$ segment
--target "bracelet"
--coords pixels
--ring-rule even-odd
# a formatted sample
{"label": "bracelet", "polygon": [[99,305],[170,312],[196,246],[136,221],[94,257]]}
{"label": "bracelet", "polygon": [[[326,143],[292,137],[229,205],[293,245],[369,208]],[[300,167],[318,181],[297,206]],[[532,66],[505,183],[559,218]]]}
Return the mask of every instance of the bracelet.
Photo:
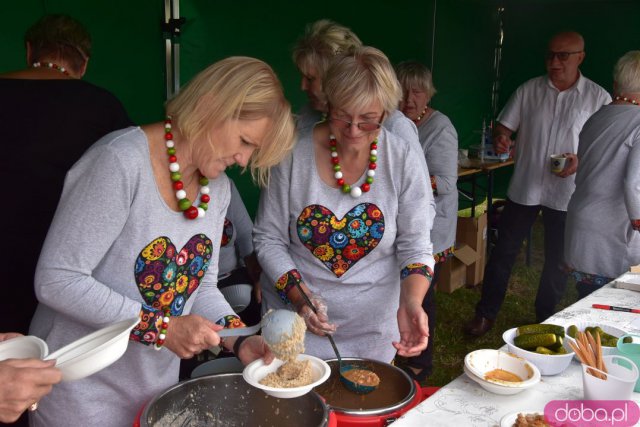
{"label": "bracelet", "polygon": [[233,353],[234,353],[236,357],[238,357],[239,349],[242,342],[248,338],[250,337],[248,336],[239,336],[234,343],[233,348]]}
{"label": "bracelet", "polygon": [[168,325],[170,321],[170,308],[165,308],[160,331],[157,339],[154,345],[154,349],[158,351],[161,349],[164,344],[166,338],[167,330]]}

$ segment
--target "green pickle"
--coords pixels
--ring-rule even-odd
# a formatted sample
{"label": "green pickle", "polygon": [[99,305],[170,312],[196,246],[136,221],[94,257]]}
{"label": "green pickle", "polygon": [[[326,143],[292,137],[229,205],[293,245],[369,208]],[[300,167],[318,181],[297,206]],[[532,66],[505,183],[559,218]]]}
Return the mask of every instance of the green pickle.
{"label": "green pickle", "polygon": [[567,329],[567,333],[570,337],[575,339],[576,335],[577,335],[578,329],[576,325],[572,325]]}

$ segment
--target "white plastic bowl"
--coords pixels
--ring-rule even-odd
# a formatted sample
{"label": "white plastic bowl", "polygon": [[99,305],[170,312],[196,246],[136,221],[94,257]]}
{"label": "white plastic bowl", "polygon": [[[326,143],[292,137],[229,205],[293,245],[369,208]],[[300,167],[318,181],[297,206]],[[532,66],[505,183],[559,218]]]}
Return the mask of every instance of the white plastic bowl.
{"label": "white plastic bowl", "polygon": [[11,359],[22,359],[31,358],[42,359],[48,354],[48,347],[45,341],[35,336],[20,336],[1,342],[0,343],[0,360]]}
{"label": "white plastic bowl", "polygon": [[140,318],[131,318],[106,327],[73,342],[48,355],[45,360],[56,359],[56,366],[62,371],[63,381],[71,381],[87,377],[105,368],[119,359],[124,353],[128,345],[130,330],[139,323]]}
{"label": "white plastic bowl", "polygon": [[[518,393],[539,383],[541,376],[540,372],[536,366],[522,358],[500,350],[486,349],[482,349],[471,352],[465,356],[464,365],[465,373],[473,380],[486,390],[496,394],[509,395]],[[504,381],[497,379],[489,379],[485,378],[486,374],[496,369],[502,369],[518,376],[524,380],[517,382]]]}
{"label": "white plastic bowl", "polygon": [[508,348],[508,351],[529,361],[537,367],[542,375],[557,375],[564,371],[570,364],[574,354],[566,339],[563,340],[563,347],[567,350],[567,354],[555,355],[547,355],[525,350],[515,346],[514,339],[517,334],[517,328],[513,328],[504,332],[502,337]]}
{"label": "white plastic bowl", "polygon": [[277,398],[293,398],[301,396],[309,392],[315,387],[326,381],[329,377],[331,372],[329,365],[324,361],[316,357],[304,354],[300,354],[297,358],[298,361],[308,360],[311,362],[313,382],[306,386],[287,388],[283,388],[269,387],[259,383],[263,379],[269,374],[276,371],[284,362],[279,359],[275,359],[270,365],[265,365],[262,359],[258,359],[246,366],[243,372],[243,377],[246,382],[255,387],[262,390],[267,394]]}
{"label": "white plastic bowl", "polygon": [[252,291],[253,289],[252,285],[246,284],[234,284],[220,289],[221,292],[234,311],[238,313],[242,311],[250,304]]}
{"label": "white plastic bowl", "polygon": [[[592,327],[599,326],[602,330],[608,334],[615,336],[619,338],[626,334],[627,332],[623,330],[616,327],[598,323],[594,322],[584,321],[580,321],[566,325],[566,330],[570,325],[575,325],[579,331],[584,332],[586,327]],[[602,346],[602,352],[603,356],[610,355],[615,355],[620,354],[616,347],[612,347]],[[567,335],[566,334],[566,339],[571,342],[575,343],[575,340]]]}

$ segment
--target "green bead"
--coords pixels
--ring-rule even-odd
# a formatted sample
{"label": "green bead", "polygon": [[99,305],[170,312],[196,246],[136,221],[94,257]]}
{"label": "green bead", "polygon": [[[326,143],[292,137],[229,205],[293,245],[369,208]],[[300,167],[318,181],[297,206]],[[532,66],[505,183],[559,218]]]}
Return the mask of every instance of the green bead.
{"label": "green bead", "polygon": [[375,155],[371,155],[370,157],[370,161],[372,162],[376,162],[377,160],[377,156]]}
{"label": "green bead", "polygon": [[337,151],[337,147],[333,146],[330,146],[330,151],[334,152]]}
{"label": "green bead", "polygon": [[201,176],[199,180],[199,184],[202,186],[205,186],[209,184],[209,181],[207,177],[203,176]]}
{"label": "green bead", "polygon": [[333,166],[333,170],[336,171],[336,172],[341,170],[341,166],[338,164],[337,164]]}
{"label": "green bead", "polygon": [[180,172],[172,172],[171,175],[171,180],[174,182],[181,180],[182,176]]}
{"label": "green bead", "polygon": [[374,178],[369,176],[366,178],[366,182],[369,184],[372,184],[374,180]]}
{"label": "green bead", "polygon": [[192,206],[192,202],[189,199],[185,198],[179,200],[179,208],[181,211],[185,211],[186,210],[190,207]]}
{"label": "green bead", "polygon": [[202,201],[199,205],[199,207],[206,211],[208,208],[208,204],[203,202]]}
{"label": "green bead", "polygon": [[351,189],[350,185],[348,184],[344,184],[342,187],[342,191],[345,193],[349,193]]}
{"label": "green bead", "polygon": [[167,154],[171,155],[175,155],[176,151],[174,147],[170,147],[172,148],[167,148]]}

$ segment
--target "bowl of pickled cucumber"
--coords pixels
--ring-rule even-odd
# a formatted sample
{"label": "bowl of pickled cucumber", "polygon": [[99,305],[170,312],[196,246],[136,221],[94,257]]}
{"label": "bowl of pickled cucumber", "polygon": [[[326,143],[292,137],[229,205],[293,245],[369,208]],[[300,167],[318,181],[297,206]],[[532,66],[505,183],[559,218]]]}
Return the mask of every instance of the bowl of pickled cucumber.
{"label": "bowl of pickled cucumber", "polygon": [[543,376],[548,375],[557,375],[564,371],[570,364],[574,354],[566,338],[566,330],[564,326],[560,325],[542,323],[538,324],[525,325],[510,329],[504,332],[502,337],[508,348],[508,351],[527,360],[535,365]]}
{"label": "bowl of pickled cucumber", "polygon": [[619,354],[617,347],[617,342],[619,338],[626,334],[626,331],[616,327],[599,323],[586,321],[582,321],[566,326],[566,340],[573,341],[578,331],[585,332],[590,332],[593,337],[596,338],[596,334],[600,335],[603,356],[608,355],[614,355]]}

